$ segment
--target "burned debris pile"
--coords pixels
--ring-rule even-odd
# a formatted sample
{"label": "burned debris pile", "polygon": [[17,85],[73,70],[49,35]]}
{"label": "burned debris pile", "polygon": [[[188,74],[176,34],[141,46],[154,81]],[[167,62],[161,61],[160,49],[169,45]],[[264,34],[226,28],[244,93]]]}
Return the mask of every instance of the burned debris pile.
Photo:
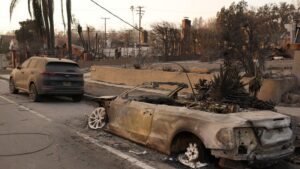
{"label": "burned debris pile", "polygon": [[260,87],[260,81],[258,78],[254,78],[249,84],[249,88],[250,94],[245,88],[246,84],[242,82],[242,77],[239,73],[238,69],[234,67],[225,67],[227,68],[220,67],[220,74],[213,77],[212,81],[208,81],[204,79],[200,79],[198,83],[195,85],[197,101],[200,101],[196,108],[206,111],[214,112],[219,113],[232,113],[237,112],[242,110],[240,109],[247,109],[270,110],[274,110],[275,103],[268,101],[264,101],[257,99],[256,94]]}

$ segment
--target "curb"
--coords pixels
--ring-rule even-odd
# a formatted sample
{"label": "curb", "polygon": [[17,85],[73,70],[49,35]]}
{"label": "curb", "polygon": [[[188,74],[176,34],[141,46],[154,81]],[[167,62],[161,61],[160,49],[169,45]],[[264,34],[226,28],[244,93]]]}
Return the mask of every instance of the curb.
{"label": "curb", "polygon": [[4,80],[9,81],[9,78],[4,77],[0,75],[0,79]]}

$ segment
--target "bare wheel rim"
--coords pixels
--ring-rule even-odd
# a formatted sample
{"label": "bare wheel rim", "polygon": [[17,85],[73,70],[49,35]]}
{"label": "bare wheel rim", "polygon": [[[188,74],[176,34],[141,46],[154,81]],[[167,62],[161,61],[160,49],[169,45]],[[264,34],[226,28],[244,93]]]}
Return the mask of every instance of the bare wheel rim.
{"label": "bare wheel rim", "polygon": [[197,143],[189,143],[189,146],[187,148],[185,153],[181,154],[178,155],[178,158],[179,162],[183,164],[192,168],[198,168],[208,165],[205,163],[201,163],[199,160],[199,152],[200,154],[198,147],[197,148]]}
{"label": "bare wheel rim", "polygon": [[97,108],[89,115],[88,120],[88,124],[89,128],[94,129],[99,129],[103,128],[106,124],[106,113],[104,108],[102,107],[98,108]]}

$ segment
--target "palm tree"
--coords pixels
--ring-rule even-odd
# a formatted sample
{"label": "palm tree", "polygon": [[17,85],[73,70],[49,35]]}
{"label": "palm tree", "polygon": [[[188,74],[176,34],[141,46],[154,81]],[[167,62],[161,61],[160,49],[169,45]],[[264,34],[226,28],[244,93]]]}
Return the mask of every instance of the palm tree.
{"label": "palm tree", "polygon": [[[39,27],[40,34],[46,39],[48,49],[53,50],[55,46],[55,42],[54,25],[53,12],[54,14],[54,1],[52,0],[28,0],[28,11],[31,17],[32,17],[32,15],[36,22]],[[12,16],[12,15],[17,3],[18,3],[18,0],[12,0],[10,6],[10,20]]]}
{"label": "palm tree", "polygon": [[66,4],[67,16],[68,32],[68,54],[69,52],[68,57],[71,58],[72,56],[72,38],[71,25],[72,21],[71,10],[71,0],[66,0]]}
{"label": "palm tree", "polygon": [[48,18],[49,18],[50,35],[50,49],[54,49],[55,45],[55,40],[54,25],[54,21],[53,17],[54,11],[54,1],[52,0],[48,0],[48,4],[49,14]]}

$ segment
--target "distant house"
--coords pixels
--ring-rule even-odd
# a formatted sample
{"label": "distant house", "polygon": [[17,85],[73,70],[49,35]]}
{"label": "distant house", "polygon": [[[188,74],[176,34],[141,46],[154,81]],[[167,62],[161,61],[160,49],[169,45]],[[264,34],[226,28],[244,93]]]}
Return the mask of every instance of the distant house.
{"label": "distant house", "polygon": [[11,40],[15,39],[15,35],[0,35],[0,53],[7,53],[9,51],[9,47]]}
{"label": "distant house", "polygon": [[[138,48],[130,47],[123,47],[121,48],[107,48],[103,49],[103,53],[106,57],[111,58],[115,58],[124,57],[122,58],[131,57],[137,57],[139,53],[139,49]],[[142,48],[141,46],[141,56],[145,57],[150,56],[151,56],[152,49],[151,48],[147,46],[143,46]]]}
{"label": "distant house", "polygon": [[7,60],[7,56],[4,54],[0,54],[0,69],[4,69],[5,68],[9,65],[9,61]]}
{"label": "distant house", "polygon": [[8,43],[9,44],[12,39],[15,39],[15,35],[0,35],[0,42],[1,44]]}

